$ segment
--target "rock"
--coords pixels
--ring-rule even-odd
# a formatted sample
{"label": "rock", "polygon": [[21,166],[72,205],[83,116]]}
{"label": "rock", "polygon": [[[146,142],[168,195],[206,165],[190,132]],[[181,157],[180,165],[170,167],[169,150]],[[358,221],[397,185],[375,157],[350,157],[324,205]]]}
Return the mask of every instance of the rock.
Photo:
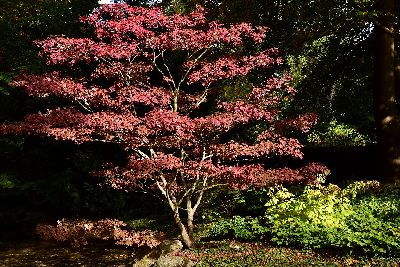
{"label": "rock", "polygon": [[156,248],[158,248],[160,255],[158,257],[172,253],[178,252],[182,250],[183,246],[182,242],[178,240],[165,240]]}
{"label": "rock", "polygon": [[142,259],[135,263],[134,263],[133,267],[149,267],[154,265],[156,261],[155,259],[148,258],[147,255],[146,256],[142,258]]}
{"label": "rock", "polygon": [[163,255],[165,256],[161,256],[155,263],[154,266],[157,267],[189,267],[194,266],[194,263],[188,259],[186,259],[182,257],[171,255]]}
{"label": "rock", "polygon": [[161,267],[188,267],[195,266],[193,262],[187,259],[178,256],[170,255],[172,254],[181,251],[183,247],[181,241],[177,240],[164,240],[163,242],[140,260],[133,265],[135,267],[148,267],[152,266]]}

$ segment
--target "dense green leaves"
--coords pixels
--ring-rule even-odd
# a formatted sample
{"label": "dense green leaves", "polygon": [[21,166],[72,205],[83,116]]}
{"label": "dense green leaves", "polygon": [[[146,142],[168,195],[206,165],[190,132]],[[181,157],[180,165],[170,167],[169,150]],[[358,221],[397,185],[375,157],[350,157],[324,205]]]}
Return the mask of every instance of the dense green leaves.
{"label": "dense green leaves", "polygon": [[334,248],[341,251],[374,254],[398,255],[400,251],[399,239],[400,235],[400,202],[398,198],[399,187],[392,187],[382,188],[376,180],[369,182],[355,182],[342,189],[335,185],[312,187],[307,187],[302,191],[296,193],[283,187],[272,188],[270,192],[270,198],[267,202],[265,215],[256,217],[246,216],[247,217],[235,216],[229,219],[221,219],[210,227],[206,234],[207,238],[234,238],[242,240],[270,240],[279,245],[292,246],[299,246],[307,248],[329,249]]}

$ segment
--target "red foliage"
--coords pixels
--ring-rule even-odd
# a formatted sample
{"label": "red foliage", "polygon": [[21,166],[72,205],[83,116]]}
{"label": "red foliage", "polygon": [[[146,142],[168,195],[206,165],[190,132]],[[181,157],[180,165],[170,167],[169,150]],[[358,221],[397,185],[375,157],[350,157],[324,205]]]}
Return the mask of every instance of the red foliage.
{"label": "red foliage", "polygon": [[[96,173],[107,177],[113,187],[128,189],[140,187],[144,189],[159,189],[175,213],[185,198],[188,202],[187,207],[195,211],[204,191],[221,184],[227,184],[233,188],[247,188],[251,186],[265,186],[283,182],[312,183],[316,181],[316,174],[326,171],[323,167],[313,164],[294,171],[288,168],[266,169],[260,164],[242,164],[251,161],[275,156],[302,157],[301,145],[297,139],[283,137],[287,128],[297,128],[305,133],[316,121],[316,116],[311,114],[288,120],[283,120],[280,111],[281,100],[296,93],[290,85],[290,75],[265,77],[265,70],[278,66],[282,61],[276,49],[265,49],[251,55],[241,55],[244,45],[253,42],[253,48],[260,47],[266,36],[267,28],[255,26],[246,23],[229,25],[206,21],[204,8],[200,7],[188,15],[167,15],[159,8],[132,7],[126,4],[116,4],[99,7],[81,21],[94,29],[95,37],[80,39],[59,36],[36,42],[49,65],[57,65],[59,71],[41,75],[23,74],[14,81],[14,85],[26,90],[28,94],[38,97],[52,97],[71,102],[69,106],[59,107],[44,113],[27,116],[23,122],[2,125],[0,131],[7,134],[16,133],[45,135],[78,143],[94,141],[116,142],[122,145],[131,155],[128,166],[107,168]],[[254,87],[250,93],[232,102],[218,102],[214,109],[205,110],[204,104],[215,95],[224,83],[240,78],[244,79],[252,75],[258,79],[251,80]],[[237,128],[261,122],[267,126],[255,142],[245,142],[230,138],[229,134]],[[263,76],[265,82],[255,83]]]}
{"label": "red foliage", "polygon": [[120,228],[127,225],[124,222],[113,219],[105,219],[96,221],[92,220],[78,219],[73,220],[64,218],[64,219],[57,221],[57,225],[43,224],[38,224],[36,227],[36,234],[41,238],[45,240],[53,240],[61,242],[68,242],[72,245],[77,247],[83,245],[88,245],[90,242],[102,240],[107,240],[114,241],[116,244],[121,245],[139,247],[143,246],[154,247],[158,246],[164,238],[164,233],[147,230],[143,231],[131,231],[122,229]]}

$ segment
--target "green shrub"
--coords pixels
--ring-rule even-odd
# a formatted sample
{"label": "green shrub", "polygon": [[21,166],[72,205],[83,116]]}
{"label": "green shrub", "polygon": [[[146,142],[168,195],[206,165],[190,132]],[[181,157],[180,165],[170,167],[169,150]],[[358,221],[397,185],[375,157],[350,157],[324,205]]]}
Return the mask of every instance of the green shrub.
{"label": "green shrub", "polygon": [[349,216],[346,221],[347,231],[349,234],[342,236],[341,242],[343,246],[361,248],[366,251],[377,253],[399,254],[400,250],[400,200],[398,199],[399,193],[397,190],[397,194],[391,193],[387,193],[377,196],[368,196],[355,201],[352,206],[355,212],[353,216]]}
{"label": "green shrub", "polygon": [[271,189],[271,199],[266,205],[266,223],[265,227],[270,229],[273,241],[278,244],[293,245],[299,245],[309,248],[325,248],[330,247],[347,248],[351,251],[360,251],[377,254],[398,254],[400,250],[400,209],[399,190],[395,188],[380,190],[379,183],[375,181],[369,182],[355,182],[342,190],[334,185],[311,187],[307,187],[300,195],[296,196],[283,187]]}
{"label": "green shrub", "polygon": [[341,123],[334,119],[327,123],[322,125],[319,130],[315,129],[308,135],[307,140],[309,144],[317,145],[322,146],[365,146],[372,143],[372,140],[366,135],[361,133],[353,126],[347,124]]}
{"label": "green shrub", "polygon": [[205,232],[203,238],[212,238],[217,239],[230,238],[234,238],[238,240],[248,241],[261,240],[265,235],[267,230],[260,222],[259,218],[235,216],[231,218],[220,219],[217,223],[212,224]]}
{"label": "green shrub", "polygon": [[320,247],[332,242],[332,237],[341,233],[337,232],[344,228],[345,218],[353,212],[351,208],[349,199],[340,195],[340,189],[334,185],[328,185],[330,186],[313,189],[312,187],[306,187],[304,191],[300,196],[296,197],[286,189],[282,187],[271,189],[271,199],[267,204],[266,218],[273,236],[272,240],[278,244],[283,244],[288,245],[292,243],[299,244],[309,247]]}
{"label": "green shrub", "polygon": [[201,223],[211,223],[219,220],[223,220],[223,218],[230,218],[237,215],[246,216],[258,217],[263,215],[265,210],[264,204],[269,198],[267,189],[232,190],[226,187],[221,187],[220,189],[213,191],[207,192],[203,205],[202,204],[200,212]]}
{"label": "green shrub", "polygon": [[221,218],[206,229],[202,236],[211,239],[233,238],[244,241],[265,240],[270,240],[279,245],[294,246],[300,246],[306,248],[334,248],[341,251],[382,255],[400,255],[400,188],[396,186],[381,186],[376,180],[366,182],[355,182],[342,189],[335,185],[317,186],[308,186],[301,190],[289,190],[281,186],[269,189],[269,199],[265,205],[265,216],[234,216],[230,218]]}

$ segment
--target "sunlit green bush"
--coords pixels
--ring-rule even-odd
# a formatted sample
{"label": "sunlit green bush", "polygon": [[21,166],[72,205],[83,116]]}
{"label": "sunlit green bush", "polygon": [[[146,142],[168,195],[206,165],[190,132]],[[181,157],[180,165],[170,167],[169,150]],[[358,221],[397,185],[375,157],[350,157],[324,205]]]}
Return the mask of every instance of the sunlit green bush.
{"label": "sunlit green bush", "polygon": [[366,135],[361,133],[355,128],[353,126],[342,123],[335,120],[333,120],[328,123],[322,127],[310,133],[307,138],[308,143],[315,145],[330,146],[364,146],[372,143],[372,140]]}
{"label": "sunlit green bush", "polygon": [[356,182],[343,189],[333,185],[314,187],[306,187],[302,194],[295,196],[286,189],[281,187],[271,190],[271,199],[266,205],[266,223],[265,227],[269,228],[273,241],[278,244],[293,245],[299,245],[309,248],[320,248],[335,247],[343,249],[347,247],[351,251],[359,251],[375,253],[398,254],[400,250],[399,232],[400,228],[400,201],[398,197],[400,191],[395,188],[380,190],[378,181]]}
{"label": "sunlit green bush", "polygon": [[276,244],[288,246],[298,246],[306,248],[334,248],[345,252],[366,253],[380,255],[400,255],[400,188],[396,186],[382,186],[376,180],[366,182],[355,182],[342,189],[335,185],[317,186],[308,186],[298,193],[281,186],[270,189],[269,194],[270,198],[265,205],[265,216],[255,217],[243,217],[237,216],[227,219],[221,219],[210,227],[206,233],[208,238],[234,238],[242,240],[270,240]]}

